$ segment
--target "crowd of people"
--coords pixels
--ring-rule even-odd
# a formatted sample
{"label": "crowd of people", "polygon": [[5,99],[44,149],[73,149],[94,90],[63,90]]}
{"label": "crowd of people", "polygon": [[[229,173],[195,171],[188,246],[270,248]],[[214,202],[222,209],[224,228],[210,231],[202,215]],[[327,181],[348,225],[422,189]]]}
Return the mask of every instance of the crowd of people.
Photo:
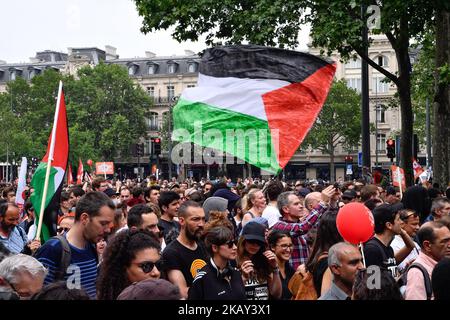
{"label": "crowd of people", "polygon": [[[212,181],[194,181],[158,180],[153,175],[142,181],[130,180],[107,180],[98,175],[91,183],[65,186],[59,196],[59,207],[54,213],[53,225],[47,226],[54,236],[44,242],[36,239],[36,214],[30,199],[33,189],[29,186],[25,193],[25,203],[21,206],[16,204],[16,185],[3,183],[0,187],[0,299],[69,300],[181,300],[404,300],[450,299],[450,187],[441,188],[428,182],[410,187],[402,194],[398,188],[391,186],[383,187],[362,181],[331,183],[250,179],[232,181],[225,177]],[[360,247],[347,242],[339,232],[336,221],[341,207],[354,202],[362,203],[373,213],[374,235]]]}

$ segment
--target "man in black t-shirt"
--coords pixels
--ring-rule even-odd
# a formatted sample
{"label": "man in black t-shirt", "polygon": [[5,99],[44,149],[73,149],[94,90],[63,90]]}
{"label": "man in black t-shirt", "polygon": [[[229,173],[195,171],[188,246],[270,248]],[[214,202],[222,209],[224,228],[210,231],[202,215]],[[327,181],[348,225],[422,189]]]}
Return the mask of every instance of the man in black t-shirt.
{"label": "man in black t-shirt", "polygon": [[188,294],[188,290],[197,274],[197,272],[207,264],[208,256],[203,244],[199,241],[203,233],[205,222],[205,215],[203,210],[198,203],[191,201],[185,201],[179,208],[178,215],[181,228],[179,236],[164,249],[162,256],[169,281],[178,286],[181,294],[183,298],[187,298]]}
{"label": "man in black t-shirt", "polygon": [[[401,203],[393,205],[384,204],[377,207],[372,211],[375,221],[375,235],[368,241],[364,245],[364,252],[366,267],[373,265],[386,268],[391,272],[394,278],[398,278],[399,274],[397,264],[404,260],[407,255],[413,250],[415,246],[413,241],[401,227],[402,223],[400,217],[399,212],[403,207]],[[405,243],[405,247],[400,250],[394,255],[394,252],[390,244],[396,235],[400,235]]]}
{"label": "man in black t-shirt", "polygon": [[172,191],[167,191],[160,194],[159,202],[159,206],[162,213],[158,223],[158,227],[163,234],[165,242],[167,245],[173,241],[178,236],[180,229],[180,223],[173,218],[178,217],[178,212],[180,205],[180,196],[176,192]]}

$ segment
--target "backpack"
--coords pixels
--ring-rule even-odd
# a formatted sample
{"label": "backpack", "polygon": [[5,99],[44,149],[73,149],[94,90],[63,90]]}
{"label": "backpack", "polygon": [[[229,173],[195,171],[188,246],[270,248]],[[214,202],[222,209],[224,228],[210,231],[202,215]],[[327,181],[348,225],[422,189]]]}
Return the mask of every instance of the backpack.
{"label": "backpack", "polygon": [[[291,278],[288,284],[288,288],[292,294],[292,300],[317,300],[318,298],[316,289],[314,283],[313,274],[305,269],[300,268]],[[318,260],[319,261],[328,256],[328,253],[323,253]]]}
{"label": "backpack", "polygon": [[[71,250],[68,242],[66,238],[62,235],[58,235],[48,239],[56,239],[61,243],[62,249],[61,258],[59,266],[59,269],[55,271],[54,281],[64,280],[64,277],[69,266],[71,261]],[[39,251],[41,250],[37,250],[34,256],[38,256]]]}
{"label": "backpack", "polygon": [[404,296],[406,292],[407,279],[407,275],[408,273],[411,268],[415,268],[419,269],[422,273],[423,275],[425,288],[426,292],[427,300],[431,300],[432,294],[433,293],[431,280],[429,275],[427,271],[421,264],[417,263],[412,263],[407,269],[405,273],[402,275],[401,280],[401,287],[400,289]]}

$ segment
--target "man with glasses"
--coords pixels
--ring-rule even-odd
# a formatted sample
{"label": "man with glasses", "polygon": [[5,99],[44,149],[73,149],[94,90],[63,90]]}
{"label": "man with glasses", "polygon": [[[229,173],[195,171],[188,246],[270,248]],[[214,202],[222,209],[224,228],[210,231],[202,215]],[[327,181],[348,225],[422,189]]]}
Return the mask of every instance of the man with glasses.
{"label": "man with glasses", "polygon": [[37,260],[30,256],[22,254],[16,254],[5,258],[0,264],[0,299],[5,298],[10,300],[21,299],[29,299],[34,294],[40,291],[42,288],[45,276],[47,272],[46,268]]}
{"label": "man with glasses", "polygon": [[[416,246],[403,261],[398,265],[398,269],[401,274],[405,272],[407,268],[418,256],[420,251],[420,247],[418,243],[414,241],[416,234],[420,227],[419,216],[414,210],[410,209],[400,210],[400,218],[403,224],[401,226],[411,238]],[[394,255],[406,246],[405,243],[400,235],[395,235],[394,239],[390,245],[394,251]]]}

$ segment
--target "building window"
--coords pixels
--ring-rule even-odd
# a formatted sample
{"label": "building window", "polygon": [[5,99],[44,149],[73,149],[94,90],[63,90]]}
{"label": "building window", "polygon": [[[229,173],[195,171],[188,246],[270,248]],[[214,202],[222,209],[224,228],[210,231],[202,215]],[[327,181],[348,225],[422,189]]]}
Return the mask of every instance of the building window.
{"label": "building window", "polygon": [[153,64],[150,64],[148,68],[148,74],[153,75],[151,74],[156,74],[157,69],[157,65]]}
{"label": "building window", "polygon": [[134,75],[136,71],[135,68],[136,70],[135,66],[129,66],[128,69],[128,74],[130,75]]}
{"label": "building window", "polygon": [[387,93],[389,89],[389,83],[382,81],[386,78],[382,76],[378,76],[380,77],[374,77],[373,80],[372,88],[372,92],[379,93]]}
{"label": "building window", "polygon": [[154,97],[154,87],[152,86],[150,86],[146,88],[147,90],[147,92],[150,97]]}
{"label": "building window", "polygon": [[193,84],[189,84],[188,86],[187,84],[187,88],[193,88],[197,86]]}
{"label": "building window", "polygon": [[358,58],[354,59],[352,59],[348,61],[345,65],[345,68],[348,69],[352,69],[361,68],[361,60]]}
{"label": "building window", "polygon": [[359,94],[361,91],[361,78],[351,78],[347,79],[347,86],[350,88],[356,90]]}
{"label": "building window", "polygon": [[173,63],[171,64],[169,64],[168,67],[168,73],[175,73],[176,69],[176,65]]}
{"label": "building window", "polygon": [[193,73],[197,71],[197,64],[195,63],[190,63],[188,66],[188,72]]}
{"label": "building window", "polygon": [[175,96],[174,87],[175,86],[170,85],[172,86],[167,86],[167,95],[169,99],[173,98]]}
{"label": "building window", "polygon": [[16,72],[14,71],[13,70],[10,74],[10,80],[12,80],[12,81],[16,80]]}
{"label": "building window", "polygon": [[382,105],[378,105],[377,107],[376,114],[376,118],[378,123],[385,123],[385,107]]}
{"label": "building window", "polygon": [[385,150],[386,144],[386,135],[384,134],[378,134],[377,137],[377,147],[378,153],[384,153],[387,151]]}
{"label": "building window", "polygon": [[376,61],[378,65],[385,67],[389,66],[388,65],[388,58],[385,56],[381,55],[377,57],[377,61]]}
{"label": "building window", "polygon": [[154,112],[151,112],[149,116],[148,121],[149,130],[159,130],[158,121],[158,113]]}

